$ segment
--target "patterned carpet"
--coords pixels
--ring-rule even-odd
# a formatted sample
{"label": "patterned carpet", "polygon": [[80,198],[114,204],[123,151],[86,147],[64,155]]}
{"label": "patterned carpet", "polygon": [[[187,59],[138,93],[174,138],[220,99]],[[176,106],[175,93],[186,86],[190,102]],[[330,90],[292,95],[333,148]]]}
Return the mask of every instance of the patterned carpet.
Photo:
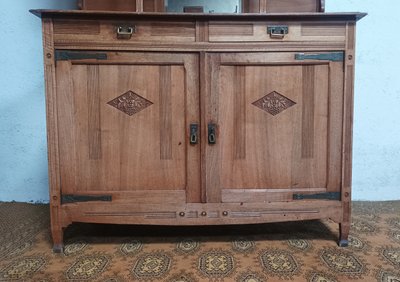
{"label": "patterned carpet", "polygon": [[64,254],[52,254],[49,230],[48,206],[13,203],[0,203],[0,281],[155,281],[176,282],[209,281],[238,281],[242,282],[299,281],[326,282],[337,281],[375,281],[400,282],[400,202],[355,202],[353,206],[353,223],[351,231],[350,246],[346,248],[337,248],[338,225],[328,221],[314,221],[263,225],[189,228],[185,227],[114,226],[108,225],[75,224],[66,230],[66,245]]}

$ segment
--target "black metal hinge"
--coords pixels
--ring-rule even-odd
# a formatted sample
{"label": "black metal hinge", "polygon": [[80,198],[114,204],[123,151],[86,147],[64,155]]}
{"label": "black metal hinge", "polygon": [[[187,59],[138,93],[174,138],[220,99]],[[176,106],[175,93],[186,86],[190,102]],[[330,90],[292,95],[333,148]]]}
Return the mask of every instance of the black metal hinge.
{"label": "black metal hinge", "polygon": [[304,200],[308,199],[327,200],[341,200],[341,193],[339,192],[329,192],[325,193],[309,194],[293,194],[293,200]]}
{"label": "black metal hinge", "polygon": [[333,52],[331,53],[311,54],[300,53],[296,54],[295,55],[295,60],[323,60],[337,62],[344,61],[344,53],[342,52]]}
{"label": "black metal hinge", "polygon": [[89,59],[102,60],[107,60],[107,54],[105,53],[100,53],[96,52],[96,53],[91,52],[73,51],[61,51],[59,50],[55,52],[55,59],[56,61],[75,60],[85,60]]}
{"label": "black metal hinge", "polygon": [[61,198],[61,204],[65,204],[81,202],[103,201],[107,201],[108,202],[112,201],[112,196],[110,195],[95,195],[91,196],[87,195],[62,195]]}

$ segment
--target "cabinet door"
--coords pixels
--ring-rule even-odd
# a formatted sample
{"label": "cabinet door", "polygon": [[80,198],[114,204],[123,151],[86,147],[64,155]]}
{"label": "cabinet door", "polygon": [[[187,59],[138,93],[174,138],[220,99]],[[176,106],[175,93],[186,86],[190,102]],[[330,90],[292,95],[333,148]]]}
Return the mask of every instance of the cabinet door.
{"label": "cabinet door", "polygon": [[105,53],[59,52],[56,67],[59,151],[62,195],[111,195],[113,201],[141,202],[200,202],[199,159],[200,147],[189,143],[189,125],[199,123],[198,94],[198,56],[191,54],[145,53]]}
{"label": "cabinet door", "polygon": [[343,96],[343,64],[340,53],[307,56],[289,52],[283,53],[251,53],[211,54],[206,57],[207,74],[210,79],[205,91],[205,124],[216,124],[216,144],[205,144],[205,161],[206,193],[208,202],[260,202],[293,200],[294,194],[321,194],[340,191],[341,175],[341,155]]}

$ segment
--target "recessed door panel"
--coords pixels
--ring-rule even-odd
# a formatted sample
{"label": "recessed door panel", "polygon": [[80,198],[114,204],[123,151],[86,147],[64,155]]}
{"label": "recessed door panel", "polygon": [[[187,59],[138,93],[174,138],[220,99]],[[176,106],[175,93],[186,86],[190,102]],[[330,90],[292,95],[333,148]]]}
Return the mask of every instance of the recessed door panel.
{"label": "recessed door panel", "polygon": [[[198,181],[197,174],[199,149],[194,146],[190,146],[188,136],[189,124],[198,121],[198,109],[195,105],[197,98],[197,79],[186,84],[187,76],[195,77],[197,57],[193,55],[153,56],[142,54],[120,54],[103,62],[96,63],[83,61],[57,61],[57,78],[60,137],[61,181],[63,193],[76,193],[102,191],[115,191],[122,192],[159,190],[163,191],[180,190],[184,193],[189,185],[188,174]],[[190,194],[192,199],[199,198],[195,190]]]}
{"label": "recessed door panel", "polygon": [[[341,89],[331,90],[331,73],[340,70],[341,63],[320,62],[300,63],[295,60],[294,54],[270,54],[242,54],[235,57],[228,54],[211,55],[211,85],[208,99],[217,102],[216,110],[208,112],[207,120],[218,125],[217,144],[206,147],[209,157],[207,167],[213,166],[209,173],[217,172],[207,179],[208,196],[211,201],[223,201],[221,193],[230,199],[229,192],[236,193],[240,190],[244,192],[254,191],[255,198],[261,190],[286,193],[284,197],[273,197],[286,199],[287,193],[294,190],[324,192],[330,190],[338,190],[340,186],[331,182],[330,178],[339,179],[340,173],[337,169],[340,165],[340,158],[332,159],[331,150],[340,150],[340,132],[341,120],[336,119],[337,115],[329,110],[334,106],[340,109],[341,97],[330,97],[341,93]],[[342,87],[342,81],[336,82],[338,87]],[[329,130],[334,126],[335,132]]]}

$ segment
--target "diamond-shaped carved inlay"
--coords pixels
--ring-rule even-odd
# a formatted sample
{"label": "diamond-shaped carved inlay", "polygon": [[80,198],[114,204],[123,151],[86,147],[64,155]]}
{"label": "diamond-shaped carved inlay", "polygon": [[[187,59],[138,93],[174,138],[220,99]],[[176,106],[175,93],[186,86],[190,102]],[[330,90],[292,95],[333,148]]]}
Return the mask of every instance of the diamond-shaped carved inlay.
{"label": "diamond-shaped carved inlay", "polygon": [[131,116],[143,110],[153,104],[152,102],[144,98],[137,94],[132,91],[129,91],[109,102],[107,103],[110,105],[127,114]]}
{"label": "diamond-shaped carved inlay", "polygon": [[284,96],[275,91],[273,91],[260,99],[251,104],[269,113],[274,116],[282,112],[292,106],[296,104],[295,102]]}

